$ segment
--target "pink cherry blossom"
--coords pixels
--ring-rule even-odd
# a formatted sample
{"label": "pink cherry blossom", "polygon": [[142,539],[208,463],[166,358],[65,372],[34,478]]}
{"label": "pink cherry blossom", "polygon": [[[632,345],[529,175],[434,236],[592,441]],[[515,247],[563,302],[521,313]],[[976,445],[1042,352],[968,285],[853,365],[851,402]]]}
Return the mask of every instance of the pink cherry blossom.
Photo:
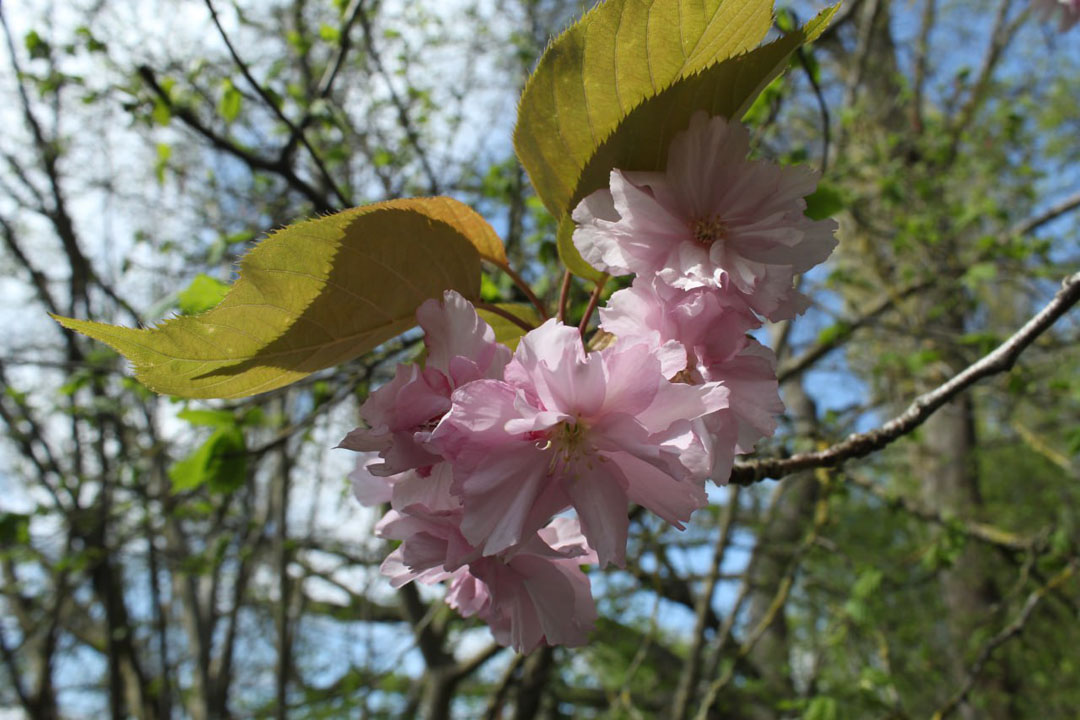
{"label": "pink cherry blossom", "polygon": [[[455,578],[447,598],[448,604],[463,613],[476,607],[476,615],[490,626],[497,641],[523,653],[529,653],[540,644],[578,646],[585,643],[597,617],[588,577],[580,570],[580,564],[596,563],[596,556],[586,546],[577,522],[569,518],[556,518],[508,557],[484,557],[469,564],[469,578]],[[481,586],[490,601],[485,605],[477,603],[482,598]]]}
{"label": "pink cherry blossom", "polygon": [[656,278],[637,277],[629,288],[615,292],[605,307],[600,309],[601,327],[616,336],[620,342],[634,343],[641,342],[662,347],[671,340],[683,348],[686,357],[683,365],[664,367],[664,375],[670,378],[684,369],[721,361],[739,353],[748,341],[746,333],[761,326],[760,320],[732,293],[709,287],[694,288],[688,291],[670,287]]}
{"label": "pink cherry blossom", "polygon": [[415,364],[399,365],[393,379],[372,393],[360,409],[360,414],[369,427],[355,429],[342,441],[341,447],[361,451],[377,451],[384,462],[367,467],[372,474],[391,475],[418,467],[423,473],[442,459],[426,446],[427,434],[450,408],[450,396],[454,389],[476,379],[500,377],[510,354],[506,347],[495,342],[494,332],[477,314],[471,304],[455,291],[446,291],[442,303],[430,300],[422,304],[417,312],[417,319],[424,330],[427,358],[423,368]]}
{"label": "pink cherry blossom", "polygon": [[661,373],[663,349],[647,344],[621,344],[586,355],[578,331],[552,320],[525,335],[505,372],[505,380],[477,380],[454,391],[452,408],[432,433],[431,441],[454,467],[453,492],[463,501],[462,534],[487,556],[503,552],[527,540],[556,513],[572,505],[577,512],[584,534],[602,564],[624,562],[628,502],[639,503],[678,527],[707,500],[702,485],[712,465],[712,443],[699,419],[727,405],[727,391],[715,383],[693,386],[668,382]]}
{"label": "pink cherry blossom", "polygon": [[617,342],[647,342],[658,345],[674,342],[685,348],[686,360],[682,366],[664,368],[665,375],[693,383],[717,382],[729,390],[728,406],[704,417],[704,422],[714,442],[713,463],[710,474],[714,481],[724,484],[730,473],[735,454],[751,452],[759,440],[772,435],[776,427],[776,416],[785,409],[779,397],[774,356],[770,350],[745,334],[759,325],[753,314],[721,289],[705,287],[684,291],[666,285],[658,280],[637,277],[631,287],[613,294],[606,308],[600,309],[602,329],[617,335]]}
{"label": "pink cherry blossom", "polygon": [[596,562],[596,556],[586,546],[575,519],[557,518],[511,552],[500,556],[482,556],[458,531],[461,511],[430,512],[414,505],[410,514],[392,510],[376,527],[381,536],[403,541],[386,559],[380,569],[396,588],[414,580],[428,584],[449,580],[446,603],[466,617],[476,616],[489,625],[498,641],[526,653],[540,644],[583,645],[597,617],[588,579],[579,565]]}
{"label": "pink cherry blossom", "polygon": [[587,196],[572,213],[577,226],[572,239],[585,260],[598,269],[616,275],[658,275],[662,281],[675,288],[720,287],[737,294],[754,311],[771,320],[790,318],[804,310],[808,301],[792,287],[793,277],[824,261],[836,244],[833,220],[814,221],[804,216],[805,197],[815,190],[818,175],[805,167],[783,167],[763,160],[748,160],[749,134],[741,125],[700,112],[692,117],[689,128],[676,136],[670,145],[665,172],[611,171],[610,187]]}
{"label": "pink cherry blossom", "polygon": [[711,477],[716,483],[725,484],[731,472],[733,456],[719,452],[719,448],[733,447],[735,455],[752,452],[759,441],[774,434],[777,424],[777,418],[785,409],[779,394],[775,357],[772,351],[749,337],[747,343],[740,352],[726,359],[701,366],[701,382],[720,382],[729,392],[729,406],[707,416],[703,420],[717,447]]}

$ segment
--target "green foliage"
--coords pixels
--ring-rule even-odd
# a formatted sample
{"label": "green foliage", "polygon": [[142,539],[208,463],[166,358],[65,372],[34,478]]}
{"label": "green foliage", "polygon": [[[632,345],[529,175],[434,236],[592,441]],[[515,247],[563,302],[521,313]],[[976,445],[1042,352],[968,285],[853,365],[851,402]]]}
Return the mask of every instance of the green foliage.
{"label": "green foliage", "polygon": [[234,425],[217,427],[207,440],[189,456],[173,465],[169,470],[173,491],[178,492],[193,490],[205,485],[213,492],[227,493],[235,490],[242,485],[246,477],[247,467],[246,446],[242,430]]}
{"label": "green foliage", "polygon": [[30,516],[22,513],[0,512],[0,547],[9,548],[19,545],[25,545],[29,543],[30,537],[29,532]]}
{"label": "green foliage", "polygon": [[842,194],[837,188],[823,181],[818,184],[815,192],[806,197],[806,206],[805,215],[814,220],[822,220],[833,216],[845,208],[845,202]]}
{"label": "green foliage", "polygon": [[229,286],[222,282],[203,273],[199,273],[187,288],[178,294],[178,306],[181,312],[186,315],[195,315],[211,309],[221,302],[227,294]]}
{"label": "green foliage", "polygon": [[224,118],[227,123],[232,123],[239,115],[242,105],[243,97],[230,79],[225,79],[222,84],[222,95],[218,107],[219,114]]}
{"label": "green foliage", "polygon": [[187,397],[241,397],[281,387],[313,372],[354,358],[415,325],[414,311],[423,302],[453,288],[472,300],[479,296],[480,258],[505,263],[501,243],[488,223],[466,206],[447,197],[386,201],[293,225],[272,234],[241,260],[240,276],[220,304],[204,314],[171,319],[152,329],[133,329],[68,318],[55,318],[63,325],[106,343],[133,362],[138,379],[156,392]]}

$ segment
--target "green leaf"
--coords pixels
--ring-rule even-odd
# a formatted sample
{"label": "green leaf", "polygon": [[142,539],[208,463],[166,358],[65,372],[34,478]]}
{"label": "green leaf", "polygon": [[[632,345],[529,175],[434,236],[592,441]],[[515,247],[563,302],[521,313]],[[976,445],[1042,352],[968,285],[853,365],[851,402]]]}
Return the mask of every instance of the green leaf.
{"label": "green leaf", "polygon": [[852,329],[851,325],[844,321],[839,321],[824,328],[818,333],[817,342],[820,345],[829,345],[838,341],[847,335],[851,333]]}
{"label": "green leaf", "polygon": [[218,106],[218,111],[227,123],[232,123],[238,116],[240,112],[243,98],[242,94],[236,89],[231,80],[227,79],[222,82],[223,93]]}
{"label": "green leaf", "polygon": [[321,24],[319,30],[320,38],[327,43],[336,44],[340,41],[340,29],[336,27],[326,24]]}
{"label": "green leaf", "polygon": [[168,473],[172,483],[173,491],[178,492],[195,489],[205,484],[214,492],[231,492],[241,486],[246,478],[247,466],[246,447],[242,431],[234,425],[217,428],[204,443],[190,456],[172,466]]}
{"label": "green leaf", "polygon": [[155,175],[159,185],[164,184],[165,178],[165,172],[172,155],[172,150],[171,146],[165,143],[157,143],[156,150],[157,159],[155,163]]}
{"label": "green leaf", "polygon": [[803,715],[803,720],[838,720],[839,716],[839,710],[837,701],[833,698],[826,696],[817,696],[810,701]]}
{"label": "green leaf", "polygon": [[211,309],[223,300],[229,289],[228,285],[203,273],[199,273],[187,288],[178,294],[178,305],[181,312],[186,315],[195,315]]}
{"label": "green leaf", "polygon": [[152,112],[152,117],[155,123],[160,126],[167,126],[171,120],[172,115],[168,104],[160,99],[155,99],[154,106]]}
{"label": "green leaf", "polygon": [[970,266],[960,280],[970,289],[974,289],[981,285],[994,279],[997,275],[997,266],[991,262],[983,262]]}
{"label": "green leaf", "polygon": [[30,30],[24,37],[24,45],[32,59],[43,59],[49,56],[51,48],[48,42],[44,40],[36,30]]}
{"label": "green leaf", "polygon": [[740,119],[752,104],[757,95],[788,67],[789,56],[799,47],[817,37],[827,26],[838,6],[822,11],[801,30],[788,34],[773,42],[738,56],[714,63],[695,74],[680,79],[628,112],[611,134],[594,150],[580,175],[565,207],[568,213],[585,197],[596,190],[608,187],[611,169],[654,171],[665,169],[667,162],[667,151],[672,139],[687,128],[691,117],[700,110],[712,115]]}
{"label": "green leaf", "polygon": [[[480,309],[477,314],[491,326],[495,333],[496,341],[508,346],[511,350],[515,350],[522,336],[526,333],[525,329],[501,316],[486,310]],[[539,326],[543,321],[536,309],[530,303],[496,303],[497,307],[510,313],[535,327]]]}
{"label": "green leaf", "polygon": [[805,215],[813,220],[822,220],[831,217],[845,208],[846,204],[842,195],[836,188],[824,182],[820,182],[815,192],[805,198],[806,204]]}
{"label": "green leaf", "polygon": [[386,201],[295,224],[275,232],[240,260],[240,276],[221,303],[202,315],[173,318],[154,328],[134,329],[56,316],[61,325],[104,342],[132,361],[138,379],[153,391],[186,397],[241,398],[285,386],[313,372],[355,358],[415,325],[415,309],[428,298],[439,298],[450,288],[473,300],[479,296],[480,257],[505,259],[498,236],[487,222],[467,206],[448,197]]}
{"label": "green leaf", "polygon": [[223,410],[193,409],[186,409],[177,413],[177,417],[193,425],[207,426],[212,427],[228,427],[236,425],[236,417],[231,411]]}
{"label": "green leaf", "polygon": [[0,547],[11,548],[17,545],[29,545],[30,538],[29,529],[30,519],[29,515],[20,513],[0,512]]}
{"label": "green leaf", "polygon": [[576,276],[584,278],[594,283],[599,283],[603,279],[604,274],[587,263],[582,257],[573,242],[574,223],[567,215],[558,226],[556,243],[558,255],[567,269]]}
{"label": "green leaf", "polygon": [[568,213],[589,193],[608,186],[611,169],[656,170],[665,168],[667,148],[672,138],[687,127],[691,116],[699,110],[731,118],[742,117],[759,93],[786,68],[792,51],[821,34],[837,9],[826,10],[800,30],[752,51],[770,26],[771,2],[759,0],[728,0],[709,4],[704,13],[684,2],[645,5],[619,0],[610,0],[595,9],[551,44],[524,90],[514,139],[517,152],[544,204],[559,221],[558,249],[569,270],[596,282],[600,275],[584,263],[571,241],[573,225]]}

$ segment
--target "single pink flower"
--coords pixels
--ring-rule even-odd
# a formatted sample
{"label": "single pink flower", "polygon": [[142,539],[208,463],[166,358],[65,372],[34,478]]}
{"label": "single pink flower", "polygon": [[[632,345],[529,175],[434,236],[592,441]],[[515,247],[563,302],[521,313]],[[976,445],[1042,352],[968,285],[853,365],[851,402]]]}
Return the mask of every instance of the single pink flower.
{"label": "single pink flower", "polygon": [[368,427],[355,429],[341,442],[340,447],[360,451],[377,451],[384,462],[369,466],[369,472],[378,475],[393,475],[409,469],[421,469],[422,473],[442,459],[426,445],[427,434],[450,408],[450,394],[458,387],[481,378],[498,378],[510,356],[509,349],[495,342],[493,330],[477,314],[473,306],[455,291],[446,291],[442,303],[428,300],[417,310],[417,318],[424,331],[427,356],[423,368],[415,364],[399,365],[394,378],[371,394],[359,411]]}
{"label": "single pink flower", "polygon": [[748,160],[749,134],[740,124],[699,112],[692,117],[688,129],[675,136],[669,148],[665,172],[611,171],[610,188],[589,194],[572,213],[577,226],[572,239],[585,260],[597,269],[616,275],[656,275],[674,288],[719,287],[738,294],[756,313],[773,320],[789,318],[804,310],[808,301],[792,287],[793,277],[824,261],[836,245],[833,220],[812,221],[804,215],[805,197],[815,190],[818,175],[805,167],[783,167],[763,160]]}
{"label": "single pink flower", "polygon": [[551,320],[524,336],[501,381],[484,379],[463,386],[454,392],[452,408],[432,434],[431,441],[454,467],[453,492],[463,500],[462,534],[487,555],[498,554],[528,539],[554,514],[571,505],[577,512],[586,538],[602,564],[624,562],[628,501],[643,505],[681,529],[693,510],[706,504],[703,482],[712,464],[712,443],[698,418],[726,406],[728,392],[715,384],[696,386],[668,382],[661,373],[661,349],[647,344],[618,345],[586,355],[577,330]]}

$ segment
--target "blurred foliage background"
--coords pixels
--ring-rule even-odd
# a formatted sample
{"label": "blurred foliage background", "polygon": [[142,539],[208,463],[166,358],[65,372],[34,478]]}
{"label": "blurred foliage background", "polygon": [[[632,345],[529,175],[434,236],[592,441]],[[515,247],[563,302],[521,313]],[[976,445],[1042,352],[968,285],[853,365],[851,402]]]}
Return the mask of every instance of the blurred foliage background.
{"label": "blurred foliage background", "polygon": [[[270,230],[303,217],[385,198],[446,193],[473,204],[500,229],[514,265],[549,302],[559,293],[553,222],[534,197],[509,144],[517,95],[547,40],[585,9],[563,0],[417,2],[382,0],[92,0],[9,2],[3,4],[0,134],[0,424],[0,717],[9,718],[808,718],[1072,718],[1080,701],[1080,354],[1076,312],[1027,351],[1014,368],[953,401],[911,436],[866,460],[744,488],[719,488],[685,533],[636,513],[626,570],[592,575],[602,619],[588,647],[544,649],[523,658],[493,644],[486,628],[454,616],[428,588],[392,591],[376,570],[388,547],[370,533],[375,516],[349,497],[350,453],[330,449],[356,424],[358,403],[419,347],[413,332],[370,355],[282,390],[238,402],[192,402],[154,396],[132,380],[117,355],[52,323],[47,312],[133,325],[206,309],[219,300],[239,254]],[[1049,298],[1060,279],[1080,266],[1080,46],[1020,0],[847,0],[833,26],[766,90],[747,116],[759,155],[823,171],[816,212],[839,219],[841,245],[828,267],[801,280],[816,305],[801,319],[769,329],[788,410],[766,457],[810,449],[875,426],[997,345]],[[505,276],[484,279],[486,300],[519,300]],[[820,7],[780,5],[777,29],[790,28]],[[588,287],[574,286],[572,317],[583,312]]]}

